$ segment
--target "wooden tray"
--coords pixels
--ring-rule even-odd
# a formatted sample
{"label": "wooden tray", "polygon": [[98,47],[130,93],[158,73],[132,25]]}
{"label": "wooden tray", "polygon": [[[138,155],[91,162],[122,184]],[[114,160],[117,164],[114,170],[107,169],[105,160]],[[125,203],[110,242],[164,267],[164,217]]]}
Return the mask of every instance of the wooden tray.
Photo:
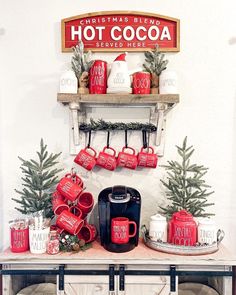
{"label": "wooden tray", "polygon": [[223,240],[224,236],[224,231],[220,230],[218,230],[217,237],[217,243],[215,243],[211,245],[204,245],[188,246],[176,245],[163,242],[153,241],[149,238],[149,233],[145,225],[143,226],[142,227],[142,232],[145,245],[155,250],[162,252],[178,255],[201,255],[210,254],[215,252],[218,251],[220,242]]}

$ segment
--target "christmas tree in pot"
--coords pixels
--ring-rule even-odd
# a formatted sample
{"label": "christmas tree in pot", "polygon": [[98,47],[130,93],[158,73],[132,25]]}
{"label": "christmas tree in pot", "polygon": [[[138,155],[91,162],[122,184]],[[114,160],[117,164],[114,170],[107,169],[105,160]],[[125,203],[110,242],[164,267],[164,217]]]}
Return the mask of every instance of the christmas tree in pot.
{"label": "christmas tree in pot", "polygon": [[201,165],[199,165],[190,163],[190,159],[194,151],[192,146],[187,147],[187,138],[186,136],[181,147],[177,146],[176,145],[178,153],[181,158],[181,162],[173,161],[168,161],[168,165],[163,165],[167,172],[167,180],[161,180],[162,184],[165,186],[167,199],[170,201],[166,208],[160,207],[162,211],[167,217],[171,217],[173,213],[181,210],[185,210],[192,214],[195,217],[208,217],[215,214],[206,212],[206,210],[209,206],[214,205],[214,203],[210,203],[207,198],[214,192],[212,191],[208,191],[209,185],[208,186],[203,178],[209,169]]}

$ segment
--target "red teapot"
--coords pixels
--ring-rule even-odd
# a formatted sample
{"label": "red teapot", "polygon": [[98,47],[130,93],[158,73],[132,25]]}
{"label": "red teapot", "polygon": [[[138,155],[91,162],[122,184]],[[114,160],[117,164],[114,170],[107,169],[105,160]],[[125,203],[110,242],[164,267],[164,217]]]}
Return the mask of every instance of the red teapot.
{"label": "red teapot", "polygon": [[197,225],[195,221],[193,220],[193,216],[188,212],[186,210],[182,210],[174,213],[169,223],[168,242],[172,244],[178,245],[189,246],[193,246],[196,244],[197,240]]}

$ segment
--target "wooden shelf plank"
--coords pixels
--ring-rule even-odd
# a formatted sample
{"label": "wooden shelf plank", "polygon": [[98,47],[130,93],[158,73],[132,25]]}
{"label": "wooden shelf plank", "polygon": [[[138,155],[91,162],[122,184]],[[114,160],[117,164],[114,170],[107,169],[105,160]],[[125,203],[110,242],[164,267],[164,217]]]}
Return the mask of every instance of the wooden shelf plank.
{"label": "wooden shelf plank", "polygon": [[73,102],[80,103],[104,104],[144,104],[167,103],[179,103],[179,94],[151,94],[145,95],[123,94],[89,94],[85,95],[77,94],[71,94],[57,93],[57,101],[66,104]]}

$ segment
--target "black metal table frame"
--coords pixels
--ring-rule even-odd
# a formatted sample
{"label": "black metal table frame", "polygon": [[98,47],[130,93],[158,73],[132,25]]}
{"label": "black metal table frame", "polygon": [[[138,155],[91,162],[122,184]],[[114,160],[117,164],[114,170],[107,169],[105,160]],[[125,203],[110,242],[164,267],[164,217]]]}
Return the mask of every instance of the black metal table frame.
{"label": "black metal table frame", "polygon": [[[175,293],[176,289],[176,276],[193,276],[200,275],[198,276],[217,277],[223,277],[227,276],[232,277],[232,295],[236,295],[236,267],[234,266],[232,267],[232,271],[185,271],[177,270],[175,265],[170,265],[170,270],[126,270],[124,264],[119,264],[117,270],[116,265],[110,264],[108,270],[86,270],[66,269],[64,264],[60,264],[58,269],[53,269],[49,270],[43,269],[28,269],[24,270],[14,269],[2,269],[2,264],[0,270],[0,276],[9,275],[13,276],[20,275],[53,275],[58,276],[59,280],[58,282],[60,291],[64,291],[64,275],[77,275],[81,276],[86,275],[107,275],[109,278],[109,291],[115,291],[115,276],[118,275],[119,277],[119,290],[124,292],[125,288],[125,276],[129,275],[136,276],[143,276],[141,275],[150,276],[170,276],[170,291]],[[2,282],[0,282],[0,295],[2,295]]]}

